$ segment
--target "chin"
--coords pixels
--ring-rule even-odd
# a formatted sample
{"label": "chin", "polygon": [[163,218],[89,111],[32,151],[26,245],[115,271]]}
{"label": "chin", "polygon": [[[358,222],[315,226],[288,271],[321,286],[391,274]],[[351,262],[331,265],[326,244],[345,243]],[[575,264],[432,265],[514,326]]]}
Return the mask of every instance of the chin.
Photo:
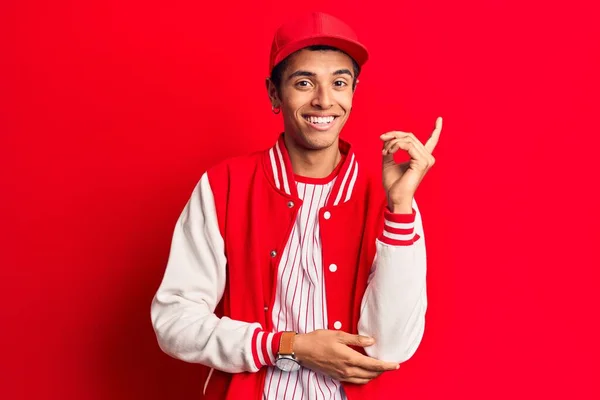
{"label": "chin", "polygon": [[320,150],[328,148],[336,143],[339,136],[339,132],[320,132],[305,132],[301,133],[302,141],[305,146],[309,149],[314,150]]}

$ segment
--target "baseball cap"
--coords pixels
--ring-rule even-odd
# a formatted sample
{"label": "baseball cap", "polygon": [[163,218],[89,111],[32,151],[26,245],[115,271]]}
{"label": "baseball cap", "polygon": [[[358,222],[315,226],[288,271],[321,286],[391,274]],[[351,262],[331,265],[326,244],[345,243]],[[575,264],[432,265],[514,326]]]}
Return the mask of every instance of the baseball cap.
{"label": "baseball cap", "polygon": [[336,17],[320,12],[313,12],[290,21],[279,27],[275,34],[271,48],[269,72],[278,64],[291,54],[305,47],[316,45],[332,46],[346,53],[355,60],[360,68],[368,60],[368,52],[366,47],[359,42],[356,33],[345,23]]}

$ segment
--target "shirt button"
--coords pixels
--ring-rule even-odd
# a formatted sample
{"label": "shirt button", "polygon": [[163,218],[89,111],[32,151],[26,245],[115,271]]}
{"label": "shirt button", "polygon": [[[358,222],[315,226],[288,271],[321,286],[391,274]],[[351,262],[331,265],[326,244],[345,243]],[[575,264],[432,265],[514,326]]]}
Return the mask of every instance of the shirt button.
{"label": "shirt button", "polygon": [[338,267],[337,266],[336,264],[331,264],[329,267],[330,272],[336,272]]}
{"label": "shirt button", "polygon": [[294,206],[294,202],[292,201],[288,201],[287,205],[289,209],[290,208],[293,208]]}
{"label": "shirt button", "polygon": [[332,214],[328,211],[325,211],[323,215],[324,219],[328,220],[329,218],[330,220],[331,215]]}
{"label": "shirt button", "polygon": [[275,250],[272,250],[270,253],[271,257],[276,257],[277,253]]}
{"label": "shirt button", "polygon": [[334,328],[338,330],[341,329],[342,325],[340,321],[336,321],[335,323],[334,321]]}
{"label": "shirt button", "polygon": [[268,308],[266,305],[264,308],[265,313],[267,310],[268,312]]}

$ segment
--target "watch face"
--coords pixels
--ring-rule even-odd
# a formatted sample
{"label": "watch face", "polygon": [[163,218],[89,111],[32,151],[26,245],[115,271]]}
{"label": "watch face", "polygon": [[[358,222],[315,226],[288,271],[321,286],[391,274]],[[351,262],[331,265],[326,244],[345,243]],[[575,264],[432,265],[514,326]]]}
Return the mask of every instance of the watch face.
{"label": "watch face", "polygon": [[295,359],[290,356],[280,356],[276,361],[276,366],[280,369],[285,372],[291,372],[296,371],[300,369],[300,365],[299,364]]}

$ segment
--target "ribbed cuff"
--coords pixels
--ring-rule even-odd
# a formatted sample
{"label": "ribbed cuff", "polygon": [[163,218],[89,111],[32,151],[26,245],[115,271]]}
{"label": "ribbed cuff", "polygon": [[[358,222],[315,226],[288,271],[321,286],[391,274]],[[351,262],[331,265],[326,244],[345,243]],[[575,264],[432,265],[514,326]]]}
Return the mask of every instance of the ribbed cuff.
{"label": "ribbed cuff", "polygon": [[281,336],[283,332],[273,333],[268,333],[257,328],[254,332],[252,339],[252,354],[256,367],[260,368],[264,366],[273,366],[278,353]]}
{"label": "ribbed cuff", "polygon": [[397,246],[408,246],[417,241],[420,236],[414,232],[414,225],[416,214],[414,207],[411,214],[396,214],[391,212],[387,209],[384,210],[384,229],[378,240],[386,244]]}

